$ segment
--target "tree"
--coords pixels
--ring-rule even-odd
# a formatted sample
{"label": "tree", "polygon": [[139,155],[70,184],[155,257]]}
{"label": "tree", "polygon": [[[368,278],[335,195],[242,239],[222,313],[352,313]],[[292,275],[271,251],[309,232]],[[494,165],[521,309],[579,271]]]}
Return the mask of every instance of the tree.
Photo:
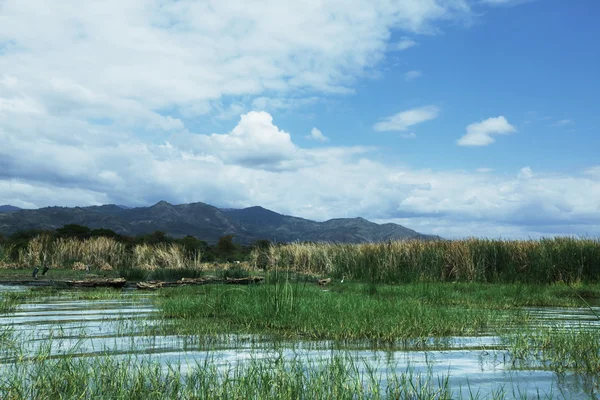
{"label": "tree", "polygon": [[177,240],[184,248],[189,257],[199,253],[200,253],[204,259],[204,254],[208,251],[209,247],[207,242],[200,240],[193,236],[188,235],[183,238]]}
{"label": "tree", "polygon": [[173,240],[169,237],[168,237],[166,232],[158,230],[146,235],[140,236],[138,238],[141,243],[152,244],[167,243],[171,243]]}
{"label": "tree", "polygon": [[217,254],[221,257],[225,257],[232,255],[236,251],[236,247],[234,243],[233,244],[233,239],[234,235],[226,235],[221,237],[220,237],[218,242],[216,246],[216,250]]}
{"label": "tree", "polygon": [[112,230],[104,228],[100,228],[98,229],[94,229],[90,232],[90,236],[93,237],[102,237],[113,238],[119,240],[121,239],[121,235],[117,233]]}
{"label": "tree", "polygon": [[264,240],[258,240],[254,243],[253,248],[257,251],[256,266],[257,268],[266,269],[268,268],[269,260],[269,249],[271,245],[271,241],[262,239]]}
{"label": "tree", "polygon": [[271,242],[268,240],[264,239],[260,239],[255,242],[252,247],[259,249],[263,249],[261,250],[267,249],[271,246]]}
{"label": "tree", "polygon": [[68,224],[60,228],[56,229],[56,236],[62,238],[74,238],[82,240],[91,237],[91,231],[88,227],[76,224]]}

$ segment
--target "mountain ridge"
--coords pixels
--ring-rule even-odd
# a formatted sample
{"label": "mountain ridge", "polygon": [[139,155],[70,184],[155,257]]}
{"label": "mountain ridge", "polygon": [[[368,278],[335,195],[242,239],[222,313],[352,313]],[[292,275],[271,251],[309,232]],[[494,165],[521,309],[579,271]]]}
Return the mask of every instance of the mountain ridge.
{"label": "mountain ridge", "polygon": [[305,241],[355,243],[413,239],[424,240],[436,240],[440,237],[422,234],[401,225],[390,223],[378,224],[360,217],[352,218],[336,218],[321,222],[278,213],[259,206],[254,206],[241,209],[220,208],[201,202],[174,205],[165,201],[160,201],[151,206],[130,208],[112,204],[82,207],[48,207],[37,209],[21,209],[6,205],[6,211],[0,212],[0,234],[9,235],[21,230],[38,229],[53,230],[68,224],[77,224],[87,226],[93,229],[110,229],[122,235],[137,235],[150,233],[156,231],[163,231],[174,237],[193,236],[211,243],[216,243],[221,236],[233,234],[235,242],[249,244],[261,239],[277,242]]}
{"label": "mountain ridge", "polygon": [[0,205],[0,213],[5,213],[17,211],[22,209],[20,208],[7,204],[5,205]]}

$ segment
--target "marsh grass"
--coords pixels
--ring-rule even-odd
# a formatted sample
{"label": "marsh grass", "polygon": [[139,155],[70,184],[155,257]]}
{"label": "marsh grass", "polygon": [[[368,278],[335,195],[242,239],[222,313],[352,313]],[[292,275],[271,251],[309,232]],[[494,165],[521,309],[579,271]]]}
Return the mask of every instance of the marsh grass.
{"label": "marsh grass", "polygon": [[[267,275],[266,284],[244,287],[224,285],[176,288],[159,291],[155,297],[161,315],[169,320],[159,328],[170,334],[177,333],[198,337],[229,333],[268,333],[296,339],[337,339],[343,341],[362,339],[386,342],[476,333],[499,326],[523,326],[528,323],[527,316],[515,310],[524,305],[564,305],[579,300],[580,294],[595,297],[599,287],[591,285],[499,285],[464,283],[425,283],[406,285],[377,285],[376,293],[369,293],[370,283],[334,282],[324,290],[302,276],[291,272],[273,271]],[[393,365],[389,370],[370,367],[341,354],[323,360],[287,359],[282,354],[267,358],[263,354],[243,363],[224,364],[210,357],[189,369],[176,365],[161,364],[151,358],[109,354],[99,357],[51,356],[52,341],[46,341],[35,356],[18,357],[12,365],[0,365],[0,391],[2,399],[61,398],[156,399],[160,398],[205,399],[296,399],[331,398],[362,399],[397,398],[401,399],[504,398],[509,393],[501,387],[490,394],[482,394],[469,388],[450,388],[449,376],[435,376],[431,373],[416,373],[409,368],[399,374]],[[600,374],[600,340],[597,333],[581,329],[570,331],[551,330],[507,335],[509,347],[518,368],[550,368],[560,374],[573,371],[595,381]],[[39,289],[20,292],[7,292],[8,297],[18,302],[45,295],[93,299],[109,299],[123,292],[112,290],[66,291]],[[14,340],[10,331],[0,331],[0,348],[18,351],[24,347]],[[541,398],[552,398],[544,393]]]}
{"label": "marsh grass", "polygon": [[163,399],[167,398],[188,399],[372,399],[392,398],[413,399],[451,399],[452,395],[447,378],[434,376],[430,373],[415,373],[409,369],[402,373],[383,373],[370,369],[361,369],[350,357],[336,356],[329,360],[317,361],[286,360],[281,356],[270,359],[254,359],[245,363],[239,362],[221,369],[210,358],[193,366],[190,371],[183,373],[180,365],[162,365],[151,360],[133,357],[117,358],[108,356],[89,358],[67,356],[59,359],[40,357],[30,361],[12,365],[0,375],[0,391],[5,399],[59,398],[64,399]]}
{"label": "marsh grass", "polygon": [[0,315],[9,313],[14,311],[19,303],[18,299],[17,299],[12,296],[7,296],[3,295],[0,299]]}
{"label": "marsh grass", "polygon": [[256,249],[251,253],[254,264],[267,265],[267,269],[291,269],[299,272],[338,277],[344,276],[365,282],[390,283],[433,282],[448,281],[467,282],[512,283],[597,282],[600,278],[600,241],[595,239],[560,238],[522,241],[482,239],[473,239],[450,241],[401,241],[361,244],[297,243],[275,246],[265,249]]}
{"label": "marsh grass", "polygon": [[19,304],[34,301],[57,299],[84,300],[104,300],[121,299],[131,294],[120,289],[106,288],[82,289],[61,289],[53,287],[35,287],[25,290],[6,292],[2,293],[0,300],[0,309],[1,311],[3,302],[7,303],[5,313],[13,312]]}
{"label": "marsh grass", "polygon": [[529,321],[529,314],[519,308],[526,306],[579,306],[579,300],[561,286],[458,284],[431,283],[393,286],[379,285],[375,294],[369,291],[370,284],[334,284],[325,290],[312,283],[288,280],[281,282],[246,287],[214,286],[168,288],[160,292],[155,300],[161,314],[166,319],[162,328],[167,332],[191,334],[214,334],[226,332],[245,333],[268,333],[290,338],[347,340],[370,340],[396,343],[405,339],[470,335],[485,332],[496,332],[526,325]]}
{"label": "marsh grass", "polygon": [[546,368],[561,374],[570,371],[585,374],[593,378],[595,387],[600,388],[600,332],[596,329],[583,327],[577,328],[548,328],[533,330],[526,330],[505,336],[504,340],[507,345],[515,366],[519,368]]}
{"label": "marsh grass", "polygon": [[[375,366],[355,360],[350,352],[337,352],[326,356],[310,359],[298,357],[287,358],[283,353],[275,350],[266,355],[261,352],[251,355],[250,359],[219,363],[218,353],[207,352],[207,357],[193,364],[165,363],[151,356],[115,355],[108,354],[90,357],[79,357],[71,353],[57,358],[50,356],[49,345],[43,344],[35,356],[27,358],[20,357],[14,364],[0,366],[0,391],[3,399],[167,399],[358,399],[480,399],[535,398],[519,394],[519,388],[509,385],[501,384],[487,392],[472,389],[470,385],[451,387],[450,373],[438,375],[433,373],[433,364],[429,361],[423,370],[416,371],[409,365],[402,369],[392,360],[383,361]],[[537,398],[552,399],[552,393],[538,393]]]}

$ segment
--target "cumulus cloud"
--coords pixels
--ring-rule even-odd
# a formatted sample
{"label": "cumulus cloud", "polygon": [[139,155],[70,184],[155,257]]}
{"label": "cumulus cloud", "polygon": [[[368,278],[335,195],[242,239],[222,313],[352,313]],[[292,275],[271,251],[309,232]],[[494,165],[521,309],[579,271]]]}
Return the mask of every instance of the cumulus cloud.
{"label": "cumulus cloud", "polygon": [[307,138],[313,140],[323,142],[330,140],[325,136],[323,134],[320,130],[315,127],[313,127],[311,131],[311,134],[307,136]]}
{"label": "cumulus cloud", "polygon": [[373,129],[377,131],[404,131],[414,125],[437,118],[440,111],[438,107],[431,105],[429,105],[400,112],[394,115],[385,118],[373,126]]}
{"label": "cumulus cloud", "polygon": [[404,75],[405,80],[408,81],[412,81],[422,76],[423,75],[421,71],[417,70],[413,70],[406,72]]}
{"label": "cumulus cloud", "polygon": [[516,130],[507,120],[503,115],[495,118],[491,118],[475,123],[468,125],[466,129],[467,133],[457,141],[458,145],[463,146],[486,146],[493,143],[496,140],[491,136],[496,135],[506,135],[515,132]]}
{"label": "cumulus cloud", "polygon": [[223,134],[193,134],[186,132],[174,136],[173,143],[185,150],[197,156],[206,157],[214,156],[224,163],[256,168],[279,168],[283,162],[291,160],[297,157],[298,148],[292,143],[290,135],[273,124],[272,116],[265,112],[249,112],[241,117],[239,122],[231,132]]}
{"label": "cumulus cloud", "polygon": [[[243,115],[230,132],[215,134],[173,132],[167,141],[153,144],[133,135],[112,131],[112,126],[100,127],[83,123],[75,129],[81,133],[76,144],[65,140],[48,129],[38,132],[37,146],[33,146],[31,137],[0,132],[0,202],[25,207],[53,205],[84,205],[110,203],[133,205],[146,205],[162,199],[175,203],[202,201],[222,207],[241,207],[258,204],[282,213],[320,220],[331,218],[360,216],[381,221],[395,221],[417,230],[453,237],[478,234],[486,236],[524,237],[558,233],[600,234],[600,216],[596,199],[600,197],[600,175],[596,167],[571,175],[533,173],[527,166],[513,176],[495,174],[490,170],[472,171],[446,171],[412,168],[379,161],[374,149],[358,147],[324,147],[307,150],[294,143],[291,135],[277,126],[269,114],[262,112],[251,112]],[[39,125],[52,126],[52,119],[42,118]]]}

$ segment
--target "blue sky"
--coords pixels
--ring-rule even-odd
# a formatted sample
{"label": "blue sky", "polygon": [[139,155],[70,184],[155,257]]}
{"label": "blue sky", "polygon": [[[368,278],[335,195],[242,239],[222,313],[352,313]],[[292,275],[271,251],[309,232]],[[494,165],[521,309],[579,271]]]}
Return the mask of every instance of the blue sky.
{"label": "blue sky", "polygon": [[163,199],[175,203],[200,201],[223,207],[261,205],[276,211],[318,220],[360,216],[379,222],[396,222],[419,231],[450,237],[480,236],[521,238],[560,235],[600,236],[600,163],[598,156],[600,69],[600,27],[593,20],[600,10],[598,1],[530,0],[337,0],[294,2],[263,0],[254,2],[181,0],[77,1],[6,0],[0,3],[0,203],[27,208],[103,204],[149,205]]}

